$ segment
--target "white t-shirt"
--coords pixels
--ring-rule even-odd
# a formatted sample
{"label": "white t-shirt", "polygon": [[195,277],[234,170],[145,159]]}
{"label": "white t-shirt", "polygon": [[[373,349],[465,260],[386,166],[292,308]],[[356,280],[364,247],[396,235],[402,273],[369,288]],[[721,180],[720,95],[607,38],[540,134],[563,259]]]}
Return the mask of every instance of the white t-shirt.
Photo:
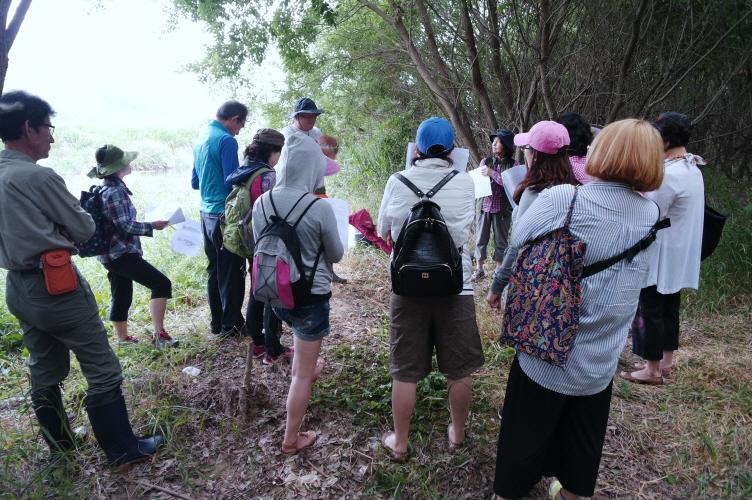
{"label": "white t-shirt", "polygon": [[319,128],[314,127],[309,131],[302,131],[294,125],[289,125],[281,130],[281,133],[287,138],[291,135],[295,133],[299,133],[307,135],[317,141],[323,134]]}

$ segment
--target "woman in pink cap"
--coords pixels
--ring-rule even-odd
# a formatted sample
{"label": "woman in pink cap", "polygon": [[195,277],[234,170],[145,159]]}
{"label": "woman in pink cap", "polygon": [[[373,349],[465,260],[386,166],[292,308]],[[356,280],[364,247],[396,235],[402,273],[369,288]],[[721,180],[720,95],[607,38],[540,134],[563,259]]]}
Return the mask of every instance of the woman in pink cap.
{"label": "woman in pink cap", "polygon": [[[528,133],[517,134],[514,138],[515,145],[522,147],[528,169],[526,174],[515,190],[513,198],[517,205],[512,216],[513,225],[544,189],[563,184],[580,185],[572,170],[567,149],[570,142],[567,129],[561,124],[551,121],[542,121],[534,125]],[[519,247],[510,244],[506,251],[502,265],[497,267],[487,301],[494,308],[500,308],[500,297],[509,281],[510,274],[516,258]]]}

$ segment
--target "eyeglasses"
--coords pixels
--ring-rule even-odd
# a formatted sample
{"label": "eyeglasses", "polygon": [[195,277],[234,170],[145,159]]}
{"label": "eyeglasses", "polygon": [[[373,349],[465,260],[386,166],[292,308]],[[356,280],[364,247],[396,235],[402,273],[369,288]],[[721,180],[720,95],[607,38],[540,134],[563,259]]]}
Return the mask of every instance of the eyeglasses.
{"label": "eyeglasses", "polygon": [[338,152],[339,146],[340,145],[334,146],[335,147],[328,145],[323,146],[325,147],[332,150],[336,153]]}
{"label": "eyeglasses", "polygon": [[46,123],[42,123],[41,126],[47,127],[48,129],[49,136],[52,137],[54,136],[55,128],[55,126]]}

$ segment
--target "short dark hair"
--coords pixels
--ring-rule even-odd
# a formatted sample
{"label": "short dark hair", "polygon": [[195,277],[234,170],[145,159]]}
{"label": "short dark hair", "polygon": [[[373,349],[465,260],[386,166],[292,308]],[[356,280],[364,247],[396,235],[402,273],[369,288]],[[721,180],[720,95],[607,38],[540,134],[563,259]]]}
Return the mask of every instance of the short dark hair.
{"label": "short dark hair", "polygon": [[254,141],[245,148],[244,157],[254,160],[263,162],[268,164],[271,155],[277,152],[281,152],[282,147],[266,143],[263,143]]}
{"label": "short dark hair", "polygon": [[661,114],[652,124],[659,132],[664,142],[668,142],[668,148],[682,147],[686,147],[689,143],[693,127],[694,126],[688,116],[679,113],[670,112]]}
{"label": "short dark hair", "polygon": [[572,112],[568,112],[559,116],[556,121],[565,126],[569,134],[570,142],[568,149],[569,156],[586,156],[588,146],[592,143],[594,136],[590,124],[579,114]]}
{"label": "short dark hair", "polygon": [[535,193],[539,193],[547,188],[563,184],[579,185],[580,183],[574,175],[567,151],[567,146],[563,146],[556,154],[547,154],[530,148],[534,155],[533,161],[523,178],[518,185],[514,193],[513,198],[514,202],[518,205],[525,189],[529,188]]}
{"label": "short dark hair", "polygon": [[22,136],[23,126],[26,121],[30,122],[31,127],[38,131],[40,126],[44,124],[47,117],[54,116],[55,112],[51,106],[45,101],[37,96],[21,90],[5,92],[0,98],[0,103],[11,105],[17,103],[21,104],[21,108],[6,112],[2,116],[0,120],[0,139],[4,142],[19,140]]}
{"label": "short dark hair", "polygon": [[224,120],[228,120],[236,116],[241,120],[246,120],[248,113],[248,107],[239,101],[233,99],[222,104],[217,111],[216,117]]}
{"label": "short dark hair", "polygon": [[[446,152],[442,155],[434,157],[430,157],[426,155],[419,151],[418,151],[417,155],[413,159],[411,164],[414,166],[418,160],[435,159],[440,159],[446,161],[451,165],[453,165],[453,161],[451,157],[449,157],[452,151]],[[429,147],[429,152],[431,149]]]}

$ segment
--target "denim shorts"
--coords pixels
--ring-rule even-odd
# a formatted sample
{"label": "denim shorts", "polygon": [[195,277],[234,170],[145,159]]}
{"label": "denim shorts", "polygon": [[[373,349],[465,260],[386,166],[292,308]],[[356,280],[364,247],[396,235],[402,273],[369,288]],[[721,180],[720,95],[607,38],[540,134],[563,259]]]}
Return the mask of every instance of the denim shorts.
{"label": "denim shorts", "polygon": [[295,336],[302,340],[309,341],[315,341],[326,337],[330,331],[329,314],[330,308],[329,301],[325,302],[291,309],[273,308],[276,315],[289,326],[291,327]]}

